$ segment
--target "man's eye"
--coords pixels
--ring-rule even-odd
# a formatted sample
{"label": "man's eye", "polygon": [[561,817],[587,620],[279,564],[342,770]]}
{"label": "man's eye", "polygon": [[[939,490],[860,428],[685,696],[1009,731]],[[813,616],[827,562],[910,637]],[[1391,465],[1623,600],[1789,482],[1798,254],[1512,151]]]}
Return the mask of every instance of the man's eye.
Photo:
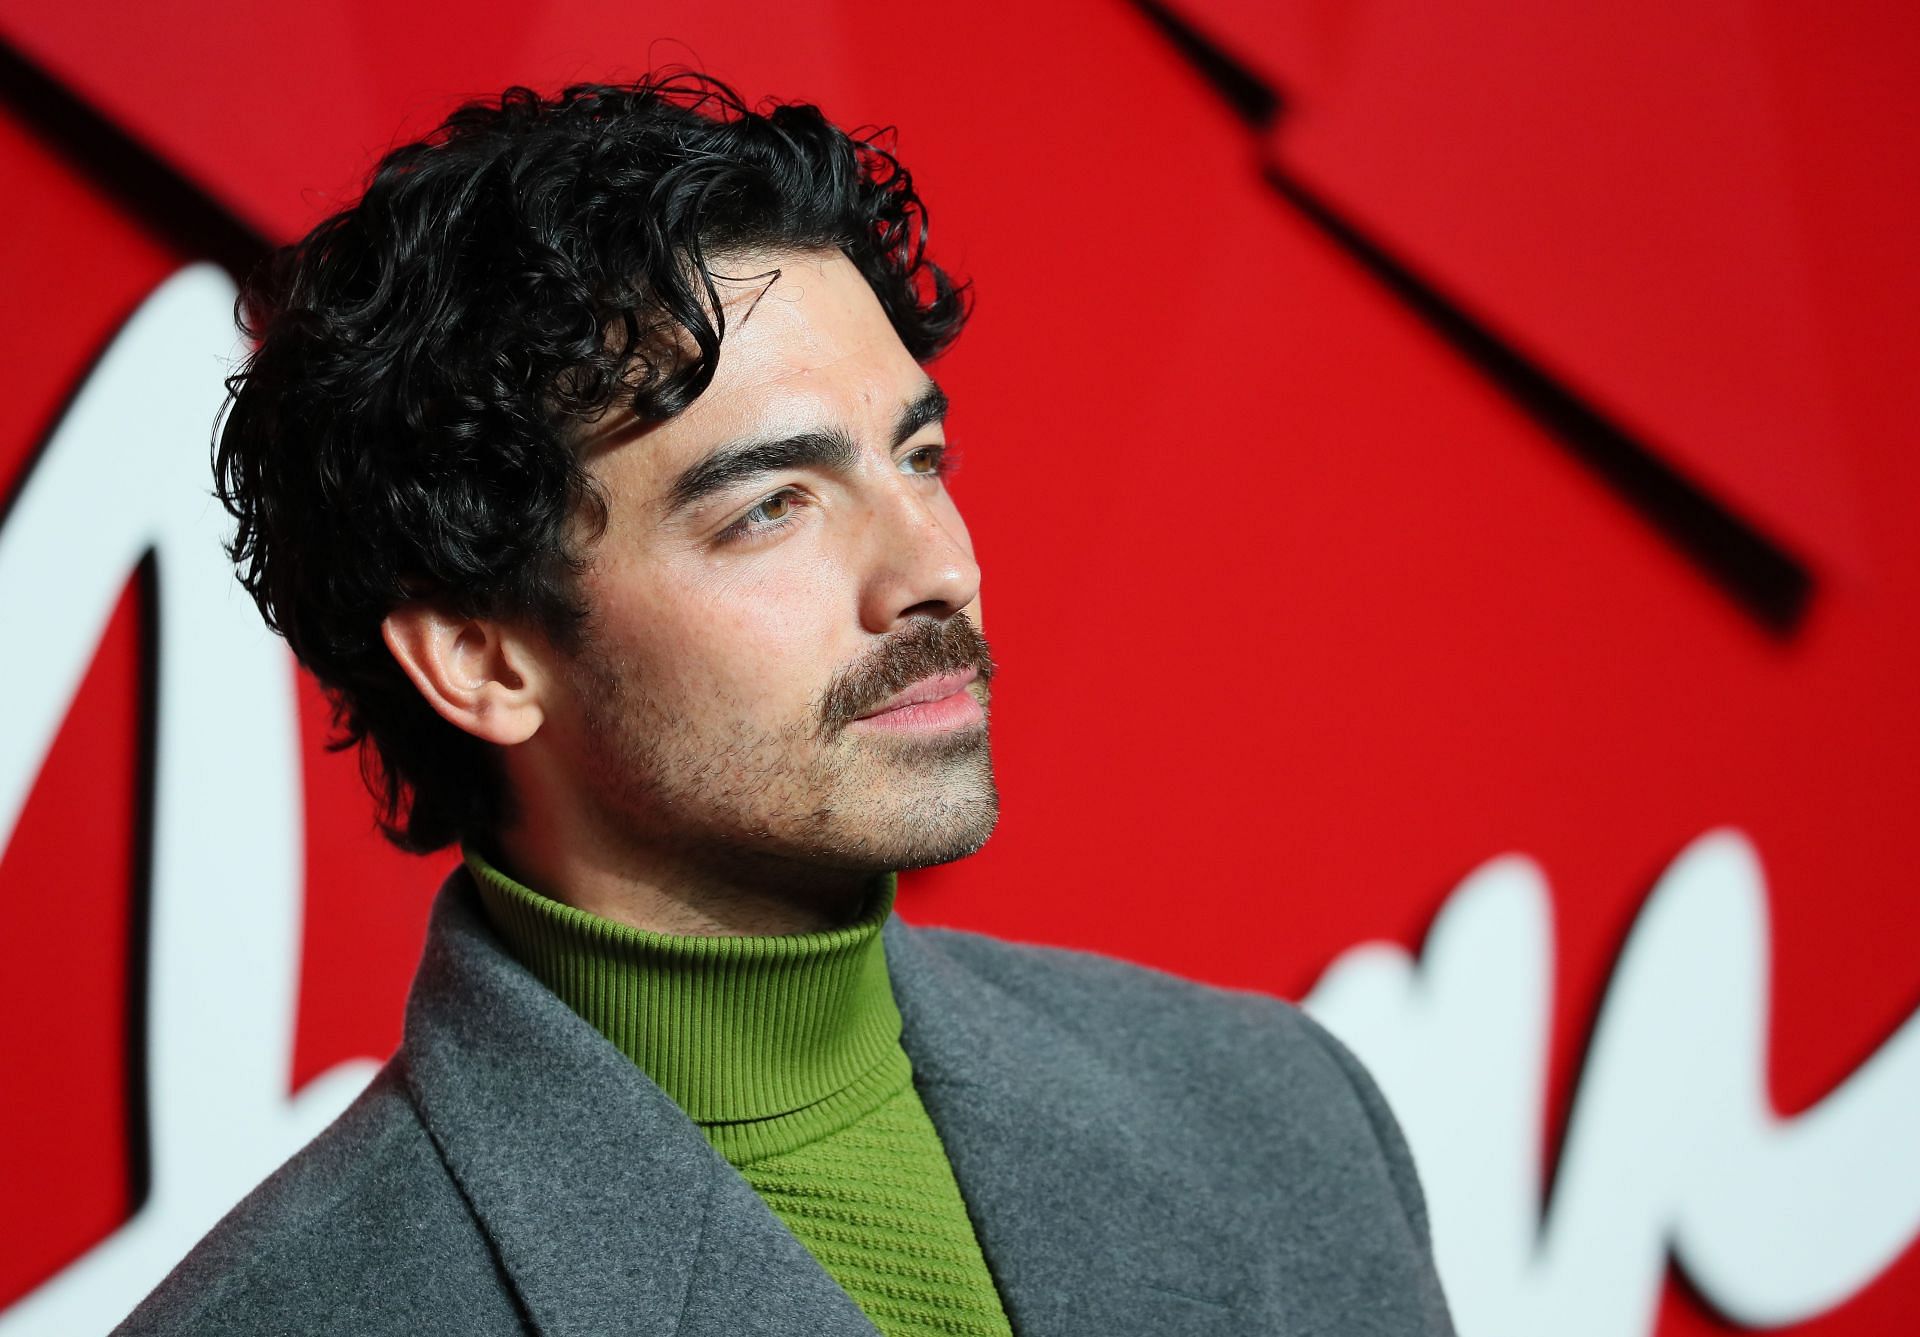
{"label": "man's eye", "polygon": [[795,508],[793,494],[783,491],[766,499],[748,513],[749,517],[759,517],[763,523],[777,523],[788,518]]}
{"label": "man's eye", "polygon": [[723,542],[755,537],[783,528],[790,522],[800,506],[799,494],[792,489],[785,489],[764,499],[721,532],[719,537]]}
{"label": "man's eye", "polygon": [[925,476],[945,475],[951,471],[955,461],[949,447],[942,445],[929,445],[915,450],[901,459],[902,471]]}

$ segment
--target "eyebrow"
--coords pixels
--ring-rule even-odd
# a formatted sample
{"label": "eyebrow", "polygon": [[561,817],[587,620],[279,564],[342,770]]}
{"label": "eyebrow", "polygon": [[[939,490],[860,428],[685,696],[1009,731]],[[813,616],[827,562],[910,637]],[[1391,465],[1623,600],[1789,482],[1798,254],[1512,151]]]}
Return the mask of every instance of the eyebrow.
{"label": "eyebrow", "polygon": [[[750,438],[723,444],[682,471],[667,490],[664,511],[668,519],[712,495],[760,475],[791,469],[816,469],[849,473],[859,452],[850,434],[835,426],[774,438]],[[889,449],[897,448],[922,429],[944,420],[949,410],[949,398],[937,383],[929,378],[897,417]]]}

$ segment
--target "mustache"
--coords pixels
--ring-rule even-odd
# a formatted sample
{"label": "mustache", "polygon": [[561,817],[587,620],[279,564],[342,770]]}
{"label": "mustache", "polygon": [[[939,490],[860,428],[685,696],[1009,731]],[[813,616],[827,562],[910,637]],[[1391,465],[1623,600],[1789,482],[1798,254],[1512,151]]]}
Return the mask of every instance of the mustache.
{"label": "mustache", "polygon": [[918,680],[940,673],[976,670],[979,682],[990,682],[996,669],[988,641],[968,617],[956,613],[944,619],[923,618],[887,639],[866,656],[837,675],[824,696],[821,711],[823,734],[832,734]]}

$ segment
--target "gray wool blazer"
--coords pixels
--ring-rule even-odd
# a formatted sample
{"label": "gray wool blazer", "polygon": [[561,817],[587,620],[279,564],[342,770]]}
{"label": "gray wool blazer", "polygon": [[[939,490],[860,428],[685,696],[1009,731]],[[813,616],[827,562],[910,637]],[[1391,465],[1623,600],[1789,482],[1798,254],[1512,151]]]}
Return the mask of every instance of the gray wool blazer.
{"label": "gray wool blazer", "polygon": [[[1425,1335],[1451,1333],[1414,1166],[1384,1101],[1355,1059],[1304,1014],[1273,998],[1206,987],[1103,957],[905,925],[894,918],[883,938],[918,1088],[945,1145],[991,1272],[1018,1337],[1119,1337],[1123,1334]],[[875,1337],[873,1325],[678,1107],[631,1062],[517,963],[488,928],[469,877],[458,869],[439,890],[399,1049],[348,1112],[235,1207],[116,1331],[128,1334],[482,1334]]]}

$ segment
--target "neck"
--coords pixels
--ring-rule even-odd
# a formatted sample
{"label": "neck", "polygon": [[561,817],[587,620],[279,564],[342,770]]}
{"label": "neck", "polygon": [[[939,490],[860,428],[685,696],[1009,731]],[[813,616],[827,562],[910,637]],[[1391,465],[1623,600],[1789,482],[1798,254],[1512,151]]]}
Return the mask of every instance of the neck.
{"label": "neck", "polygon": [[534,830],[521,823],[478,845],[486,858],[512,877],[580,910],[629,927],[656,933],[705,936],[778,935],[814,932],[841,927],[857,918],[883,872],[826,868],[746,852],[669,848],[596,838],[590,831]]}
{"label": "neck", "polygon": [[563,904],[524,884],[469,845],[462,855],[494,929],[529,970],[648,1073],[696,1122],[724,1124],[771,1119],[811,1108],[871,1073],[890,1055],[899,1055],[900,1016],[893,1005],[882,930],[891,913],[896,885],[891,877],[878,878],[862,911],[847,925],[820,933],[752,936],[673,935],[634,929]]}

